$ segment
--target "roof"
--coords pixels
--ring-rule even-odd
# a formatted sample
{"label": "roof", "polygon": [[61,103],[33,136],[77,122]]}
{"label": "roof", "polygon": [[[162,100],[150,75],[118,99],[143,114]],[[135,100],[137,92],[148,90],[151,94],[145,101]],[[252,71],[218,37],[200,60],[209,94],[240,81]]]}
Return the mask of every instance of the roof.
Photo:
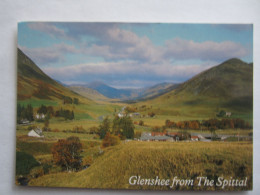
{"label": "roof", "polygon": [[154,136],[165,136],[166,134],[167,133],[159,132],[151,132],[151,135]]}
{"label": "roof", "polygon": [[[42,132],[39,133],[39,130],[37,131],[37,129],[36,130],[31,130],[28,134],[28,136],[30,136],[30,137],[45,137],[42,135]],[[39,129],[39,128],[38,128]],[[40,129],[41,130],[41,129]]]}
{"label": "roof", "polygon": [[165,140],[172,140],[172,138],[168,136],[162,135],[164,136],[152,136],[147,134],[143,134],[140,138],[140,140],[145,140],[143,141],[148,140],[157,140],[159,141],[162,140],[160,141]]}
{"label": "roof", "polygon": [[42,130],[38,127],[34,130],[38,135],[42,135]]}
{"label": "roof", "polygon": [[174,132],[168,132],[167,135],[174,136],[178,135],[180,133]]}

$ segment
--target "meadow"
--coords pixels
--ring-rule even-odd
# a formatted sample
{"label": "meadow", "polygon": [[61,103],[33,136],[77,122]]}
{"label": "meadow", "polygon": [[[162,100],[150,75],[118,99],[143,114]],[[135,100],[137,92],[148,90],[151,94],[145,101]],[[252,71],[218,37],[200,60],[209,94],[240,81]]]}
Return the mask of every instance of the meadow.
{"label": "meadow", "polygon": [[[210,187],[202,186],[198,186],[198,181],[195,179],[199,176],[204,176],[215,181],[218,177],[243,179],[247,176],[248,182],[246,187],[226,187],[224,190],[247,190],[252,189],[252,143],[248,142],[214,142],[210,143],[196,142],[178,142],[174,143],[166,142],[143,142],[132,141],[105,149],[103,154],[97,157],[92,165],[85,170],[71,173],[66,172],[50,174],[31,180],[29,184],[31,186],[71,187],[86,188],[101,188],[124,189],[139,189],[174,190],[223,190],[222,188],[215,186]],[[154,178],[157,176],[162,179],[172,179],[176,176],[183,179],[194,179],[194,186],[185,186],[177,185],[172,187],[164,186],[130,185],[129,178],[136,175],[145,178]]]}
{"label": "meadow", "polygon": [[[248,177],[248,183],[246,187],[226,187],[225,190],[247,190],[252,189],[252,142],[247,142],[236,140],[228,140],[231,142],[220,142],[216,141],[208,143],[200,142],[161,142],[121,141],[120,145],[110,147],[103,149],[101,146],[102,142],[96,134],[89,134],[89,129],[93,127],[98,128],[104,118],[108,116],[111,122],[117,113],[127,104],[106,102],[90,104],[85,102],[78,105],[72,104],[64,104],[60,101],[42,100],[26,101],[18,101],[24,106],[31,102],[35,113],[41,105],[48,105],[53,106],[54,110],[65,109],[73,110],[76,117],[72,120],[66,120],[60,117],[50,117],[48,126],[49,130],[43,132],[45,138],[36,138],[26,136],[32,127],[37,127],[44,128],[44,121],[40,122],[35,121],[27,125],[17,125],[17,132],[16,130],[17,141],[16,150],[20,152],[25,152],[33,156],[41,165],[32,169],[26,177],[29,178],[29,186],[73,187],[84,188],[94,188],[164,190],[224,190],[216,186],[209,187],[203,186],[198,186],[196,178],[200,176],[205,176],[215,181],[220,177],[242,179]],[[217,112],[213,112],[211,107],[202,107],[203,112],[198,112],[198,106],[191,109],[182,105],[178,106],[173,110],[164,105],[160,107],[155,104],[152,105],[148,102],[145,109],[136,110],[141,114],[141,117],[133,117],[135,132],[151,132],[154,126],[163,127],[167,119],[172,121],[197,120],[201,121],[207,119],[211,116],[214,118]],[[58,166],[53,163],[52,148],[55,143],[60,139],[65,139],[74,135],[79,138],[83,146],[81,155],[83,162],[91,166],[77,172],[68,172],[64,171]],[[144,178],[153,178],[157,177],[171,180],[175,177],[186,179],[194,179],[194,186],[183,186],[177,185],[172,187],[164,186],[130,185],[128,181],[130,177],[135,175]],[[252,129],[248,130],[238,129],[227,129],[223,130],[215,130],[216,134],[238,135],[237,134],[248,136],[253,133]],[[211,133],[210,131],[192,130],[184,130],[189,133]],[[248,116],[238,113],[232,117],[239,116],[250,121],[252,116]],[[71,132],[75,127],[79,127],[83,129],[83,133]],[[143,106],[142,102],[127,106],[139,108]],[[173,128],[167,128],[166,131],[177,132],[181,129]],[[154,112],[156,116],[152,117],[147,116],[149,112]],[[142,126],[137,124],[141,119],[145,124]],[[211,115],[206,115],[211,111]]]}

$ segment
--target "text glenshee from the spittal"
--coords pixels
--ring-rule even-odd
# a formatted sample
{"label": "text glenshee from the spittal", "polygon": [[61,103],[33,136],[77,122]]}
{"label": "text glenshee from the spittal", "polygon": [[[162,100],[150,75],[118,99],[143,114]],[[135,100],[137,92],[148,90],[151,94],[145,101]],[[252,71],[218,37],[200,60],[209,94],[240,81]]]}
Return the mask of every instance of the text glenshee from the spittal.
{"label": "text glenshee from the spittal", "polygon": [[236,179],[231,177],[227,178],[222,177],[218,177],[217,181],[211,180],[206,177],[202,176],[196,177],[197,181],[195,185],[195,180],[193,179],[181,179],[176,176],[171,180],[172,179],[162,179],[157,176],[154,178],[143,178],[140,176],[131,176],[129,179],[129,184],[132,185],[139,185],[144,186],[142,185],[155,186],[170,186],[171,189],[175,186],[195,186],[193,185],[199,186],[203,186],[210,187],[215,186],[220,187],[223,189],[228,186],[237,187],[243,187],[247,186],[247,177],[246,177],[242,179]]}

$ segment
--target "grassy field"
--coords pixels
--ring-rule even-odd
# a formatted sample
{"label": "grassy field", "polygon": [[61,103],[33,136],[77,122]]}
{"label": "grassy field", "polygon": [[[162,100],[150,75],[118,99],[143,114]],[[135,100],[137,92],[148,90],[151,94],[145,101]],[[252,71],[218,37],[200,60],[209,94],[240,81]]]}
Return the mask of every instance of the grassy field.
{"label": "grassy field", "polygon": [[[248,182],[246,187],[225,187],[225,190],[247,190],[252,188],[252,143],[246,142],[229,143],[219,142],[206,143],[200,142],[180,143],[158,142],[139,142],[131,141],[117,146],[106,149],[103,155],[99,156],[96,160],[94,164],[87,169],[79,172],[69,173],[65,172],[56,174],[49,174],[30,181],[29,186],[36,186],[70,187],[91,188],[133,189],[188,190],[224,190],[220,187],[212,186],[214,187],[197,186],[197,182],[196,177],[201,176],[206,176],[210,179],[217,180],[218,177],[231,178],[248,178]],[[178,185],[171,188],[167,186],[129,185],[129,177],[136,175],[145,178],[154,178],[157,176],[162,179],[172,179],[176,176],[183,179],[194,179],[194,186],[182,186]]]}
{"label": "grassy field", "polygon": [[[158,125],[161,123],[159,119],[165,120],[168,119],[173,121],[196,120],[203,120],[211,118],[216,118],[216,114],[221,110],[224,110],[232,113],[231,118],[239,118],[244,120],[252,124],[253,122],[253,116],[252,111],[244,108],[230,107],[224,105],[225,100],[221,100],[218,98],[207,97],[201,96],[199,98],[195,96],[191,96],[185,93],[181,95],[167,94],[163,95],[156,99],[150,100],[144,102],[140,102],[130,105],[134,107],[140,108],[142,106],[146,106],[147,110],[139,112],[146,115],[149,112],[154,112],[156,117],[158,118]],[[153,124],[149,119],[143,119],[149,124]]]}

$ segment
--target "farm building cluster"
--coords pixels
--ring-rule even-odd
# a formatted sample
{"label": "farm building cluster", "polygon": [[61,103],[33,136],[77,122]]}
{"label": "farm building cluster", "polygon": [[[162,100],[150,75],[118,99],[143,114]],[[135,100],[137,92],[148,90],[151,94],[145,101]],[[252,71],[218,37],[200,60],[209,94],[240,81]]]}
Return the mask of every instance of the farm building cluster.
{"label": "farm building cluster", "polygon": [[[137,140],[142,141],[169,141],[171,142],[184,140],[195,141],[199,141],[200,139],[200,137],[195,135],[186,134],[175,132],[165,132],[167,133],[161,132],[153,132],[149,133],[145,132],[147,133],[142,133],[141,137]],[[202,135],[201,138],[202,139],[203,139]]]}

